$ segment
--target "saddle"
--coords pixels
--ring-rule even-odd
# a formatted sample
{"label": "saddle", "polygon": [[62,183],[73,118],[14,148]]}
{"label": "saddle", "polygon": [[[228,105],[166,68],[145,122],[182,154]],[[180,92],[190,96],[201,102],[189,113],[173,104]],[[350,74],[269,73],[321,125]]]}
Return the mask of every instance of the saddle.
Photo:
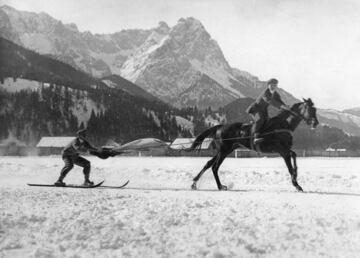
{"label": "saddle", "polygon": [[241,138],[248,138],[249,141],[249,145],[251,149],[256,151],[257,152],[261,152],[259,145],[260,144],[256,144],[256,146],[253,142],[254,138],[254,135],[250,132],[252,131],[251,129],[254,123],[255,122],[251,121],[250,122],[245,124],[241,124],[240,129],[237,136]]}

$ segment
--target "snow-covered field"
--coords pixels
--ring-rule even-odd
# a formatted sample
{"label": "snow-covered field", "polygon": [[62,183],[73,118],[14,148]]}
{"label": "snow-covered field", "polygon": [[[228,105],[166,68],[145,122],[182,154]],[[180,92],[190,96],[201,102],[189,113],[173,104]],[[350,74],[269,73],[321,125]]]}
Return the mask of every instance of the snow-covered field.
{"label": "snow-covered field", "polygon": [[[217,191],[211,171],[207,172],[198,184],[199,191],[189,191],[192,179],[205,164],[208,158],[156,158],[122,157],[103,160],[89,157],[92,163],[92,178],[97,182],[105,178],[105,185],[118,185],[130,178],[130,183],[126,189],[81,189],[28,187],[26,183],[51,183],[55,181],[63,164],[61,157],[0,157],[0,257],[218,257],[360,257],[360,158],[299,158],[299,183],[307,193],[297,193],[291,183],[284,162],[279,158],[226,159],[220,170],[220,177],[223,184],[230,186],[231,190],[226,192]],[[70,183],[82,183],[81,168],[75,167],[64,181]]]}

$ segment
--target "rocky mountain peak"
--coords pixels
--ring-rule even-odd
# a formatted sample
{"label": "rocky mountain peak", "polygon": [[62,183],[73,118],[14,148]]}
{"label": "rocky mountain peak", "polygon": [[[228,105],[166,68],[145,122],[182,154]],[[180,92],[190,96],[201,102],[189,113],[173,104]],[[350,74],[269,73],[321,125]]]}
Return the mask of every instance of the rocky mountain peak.
{"label": "rocky mountain peak", "polygon": [[172,29],[171,33],[174,34],[182,34],[193,35],[191,36],[197,35],[197,37],[204,37],[204,39],[209,39],[211,35],[209,35],[200,21],[192,17],[188,17],[190,18],[183,18],[179,19],[177,23]]}
{"label": "rocky mountain peak", "polygon": [[72,23],[64,25],[70,30],[74,32],[79,32],[77,25],[75,23]]}
{"label": "rocky mountain peak", "polygon": [[170,29],[170,28],[166,22],[162,21],[161,20],[158,24],[158,27],[154,30],[156,30],[160,33],[165,34],[169,33]]}
{"label": "rocky mountain peak", "polygon": [[19,11],[6,5],[1,7],[0,6],[0,10],[3,11],[11,22],[11,26],[17,30],[19,34],[28,33],[49,33],[57,23],[57,20],[56,20],[46,13],[42,12],[41,13],[37,13],[25,11]]}
{"label": "rocky mountain peak", "polygon": [[2,5],[0,8],[0,9],[5,10],[11,11],[15,11],[16,9],[8,5]]}
{"label": "rocky mountain peak", "polygon": [[201,22],[193,17],[189,17],[185,18],[180,18],[178,21],[177,25],[181,26],[185,26],[189,28],[200,29],[204,29],[204,27]]}

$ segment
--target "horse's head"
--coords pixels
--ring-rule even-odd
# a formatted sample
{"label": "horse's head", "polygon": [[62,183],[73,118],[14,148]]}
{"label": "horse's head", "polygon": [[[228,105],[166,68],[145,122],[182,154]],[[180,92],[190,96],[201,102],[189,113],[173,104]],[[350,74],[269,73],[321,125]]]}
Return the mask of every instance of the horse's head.
{"label": "horse's head", "polygon": [[299,114],[302,118],[307,124],[312,126],[313,130],[319,123],[316,113],[316,109],[311,99],[310,98],[308,99],[303,99],[304,102],[299,103],[294,105],[292,109],[295,107],[295,110],[292,110]]}

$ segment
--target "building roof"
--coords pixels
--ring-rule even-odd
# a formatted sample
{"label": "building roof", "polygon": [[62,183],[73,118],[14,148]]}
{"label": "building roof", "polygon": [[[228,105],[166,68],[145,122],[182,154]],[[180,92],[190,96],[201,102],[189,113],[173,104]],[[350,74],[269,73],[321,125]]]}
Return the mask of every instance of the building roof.
{"label": "building roof", "polygon": [[[196,138],[177,138],[171,143],[170,148],[179,150],[184,149],[190,148],[195,139]],[[213,139],[209,138],[205,138],[201,145],[200,149],[209,149]]]}
{"label": "building roof", "polygon": [[113,149],[118,150],[145,150],[153,148],[159,148],[168,147],[169,144],[168,143],[158,139],[154,138],[141,138],[125,144],[115,148]]}
{"label": "building roof", "polygon": [[35,146],[40,147],[64,147],[74,139],[76,138],[74,137],[42,137],[38,144]]}

